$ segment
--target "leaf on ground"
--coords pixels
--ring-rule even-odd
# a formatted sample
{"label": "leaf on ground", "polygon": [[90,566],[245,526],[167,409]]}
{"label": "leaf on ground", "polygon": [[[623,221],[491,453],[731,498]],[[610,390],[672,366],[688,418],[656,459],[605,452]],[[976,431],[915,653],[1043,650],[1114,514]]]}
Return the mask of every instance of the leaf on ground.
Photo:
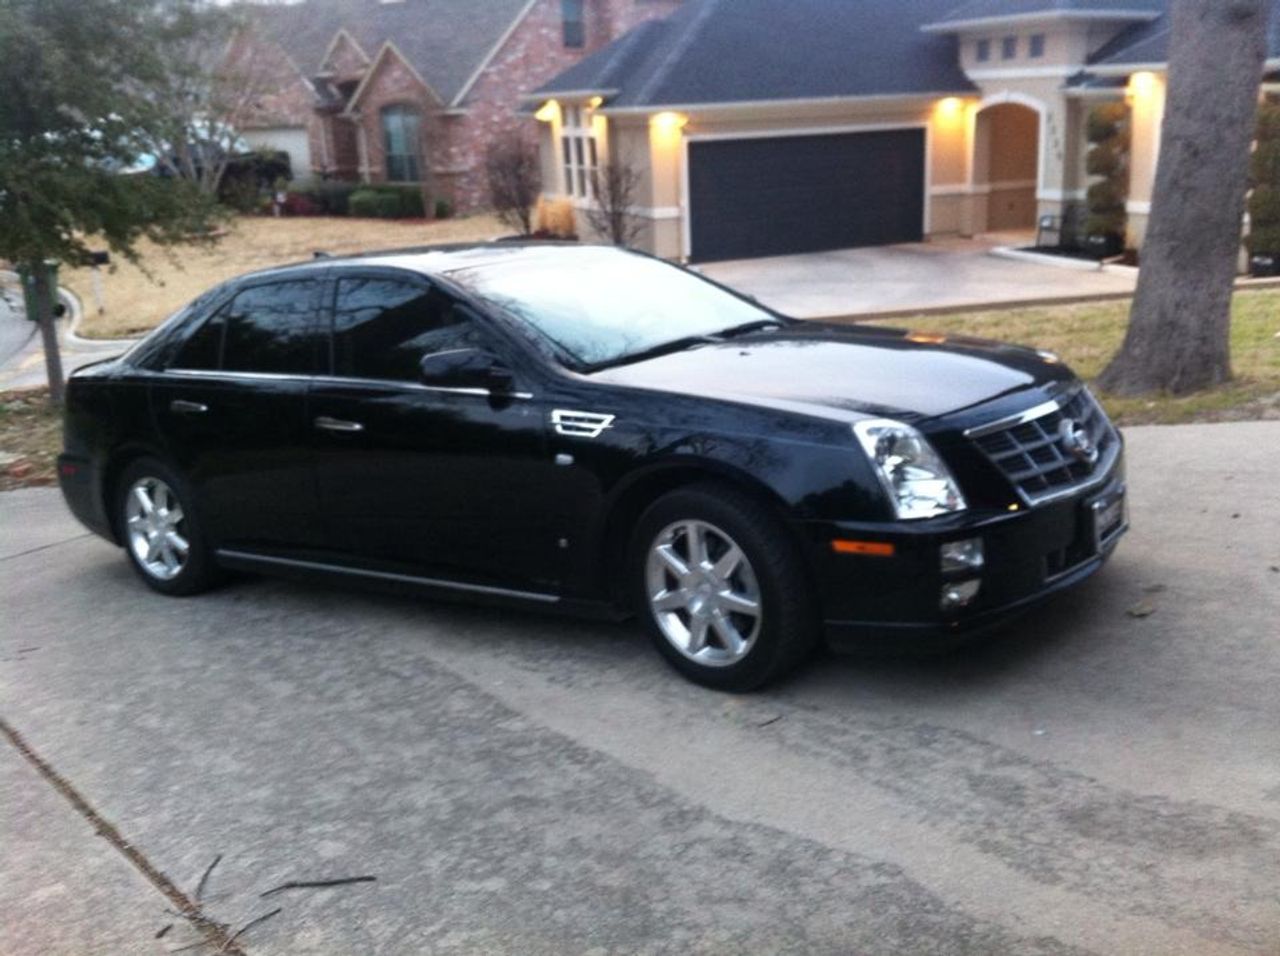
{"label": "leaf on ground", "polygon": [[1139,619],[1148,617],[1155,613],[1156,609],[1154,605],[1147,601],[1141,601],[1127,609],[1126,614],[1131,617]]}

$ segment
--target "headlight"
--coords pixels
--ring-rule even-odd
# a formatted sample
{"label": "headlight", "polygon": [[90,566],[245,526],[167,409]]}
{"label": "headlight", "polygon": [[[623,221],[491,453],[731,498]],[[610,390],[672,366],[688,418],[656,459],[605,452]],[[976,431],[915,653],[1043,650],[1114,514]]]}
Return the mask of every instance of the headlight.
{"label": "headlight", "polygon": [[941,458],[921,433],[910,426],[896,421],[883,419],[858,422],[853,426],[855,434],[869,458],[892,502],[898,519],[920,519],[964,510],[966,505],[955,480]]}

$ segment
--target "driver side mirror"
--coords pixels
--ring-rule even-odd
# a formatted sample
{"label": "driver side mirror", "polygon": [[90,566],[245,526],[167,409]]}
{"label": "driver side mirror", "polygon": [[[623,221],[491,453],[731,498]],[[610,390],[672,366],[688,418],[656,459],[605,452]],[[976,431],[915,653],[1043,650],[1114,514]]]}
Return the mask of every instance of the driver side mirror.
{"label": "driver side mirror", "polygon": [[513,378],[511,370],[498,358],[486,350],[477,348],[460,348],[429,354],[421,360],[419,368],[419,381],[424,385],[439,388],[456,388],[483,389],[495,394],[506,394],[512,390]]}

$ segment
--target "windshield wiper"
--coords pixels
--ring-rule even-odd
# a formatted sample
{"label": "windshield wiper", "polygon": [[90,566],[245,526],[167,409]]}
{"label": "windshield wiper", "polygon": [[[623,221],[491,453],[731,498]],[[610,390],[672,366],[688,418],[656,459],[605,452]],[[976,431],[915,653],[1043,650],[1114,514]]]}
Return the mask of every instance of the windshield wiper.
{"label": "windshield wiper", "polygon": [[716,333],[715,338],[721,340],[731,339],[755,332],[773,328],[784,328],[786,323],[778,319],[766,319],[755,321],[727,329]]}
{"label": "windshield wiper", "polygon": [[700,335],[683,337],[648,348],[638,352],[625,354],[587,367],[584,371],[593,372],[643,361],[664,355],[687,350],[698,346],[719,344],[722,340],[718,334],[714,335]]}

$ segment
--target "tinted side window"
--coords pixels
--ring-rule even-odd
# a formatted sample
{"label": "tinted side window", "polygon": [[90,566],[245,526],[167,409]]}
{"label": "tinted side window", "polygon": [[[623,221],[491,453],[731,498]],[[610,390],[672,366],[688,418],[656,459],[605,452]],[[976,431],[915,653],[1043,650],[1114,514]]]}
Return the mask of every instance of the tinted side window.
{"label": "tinted side window", "polygon": [[448,297],[436,289],[395,279],[373,278],[347,278],[339,281],[333,324],[334,374],[338,376],[399,381],[416,381],[421,357],[435,352],[481,344],[481,335]]}
{"label": "tinted side window", "polygon": [[227,371],[308,374],[314,373],[317,347],[316,310],[320,282],[313,280],[281,282],[249,288],[237,295],[227,311],[222,368]]}
{"label": "tinted side window", "polygon": [[179,349],[169,367],[176,369],[205,370],[217,370],[220,366],[225,314],[225,308],[202,322]]}

